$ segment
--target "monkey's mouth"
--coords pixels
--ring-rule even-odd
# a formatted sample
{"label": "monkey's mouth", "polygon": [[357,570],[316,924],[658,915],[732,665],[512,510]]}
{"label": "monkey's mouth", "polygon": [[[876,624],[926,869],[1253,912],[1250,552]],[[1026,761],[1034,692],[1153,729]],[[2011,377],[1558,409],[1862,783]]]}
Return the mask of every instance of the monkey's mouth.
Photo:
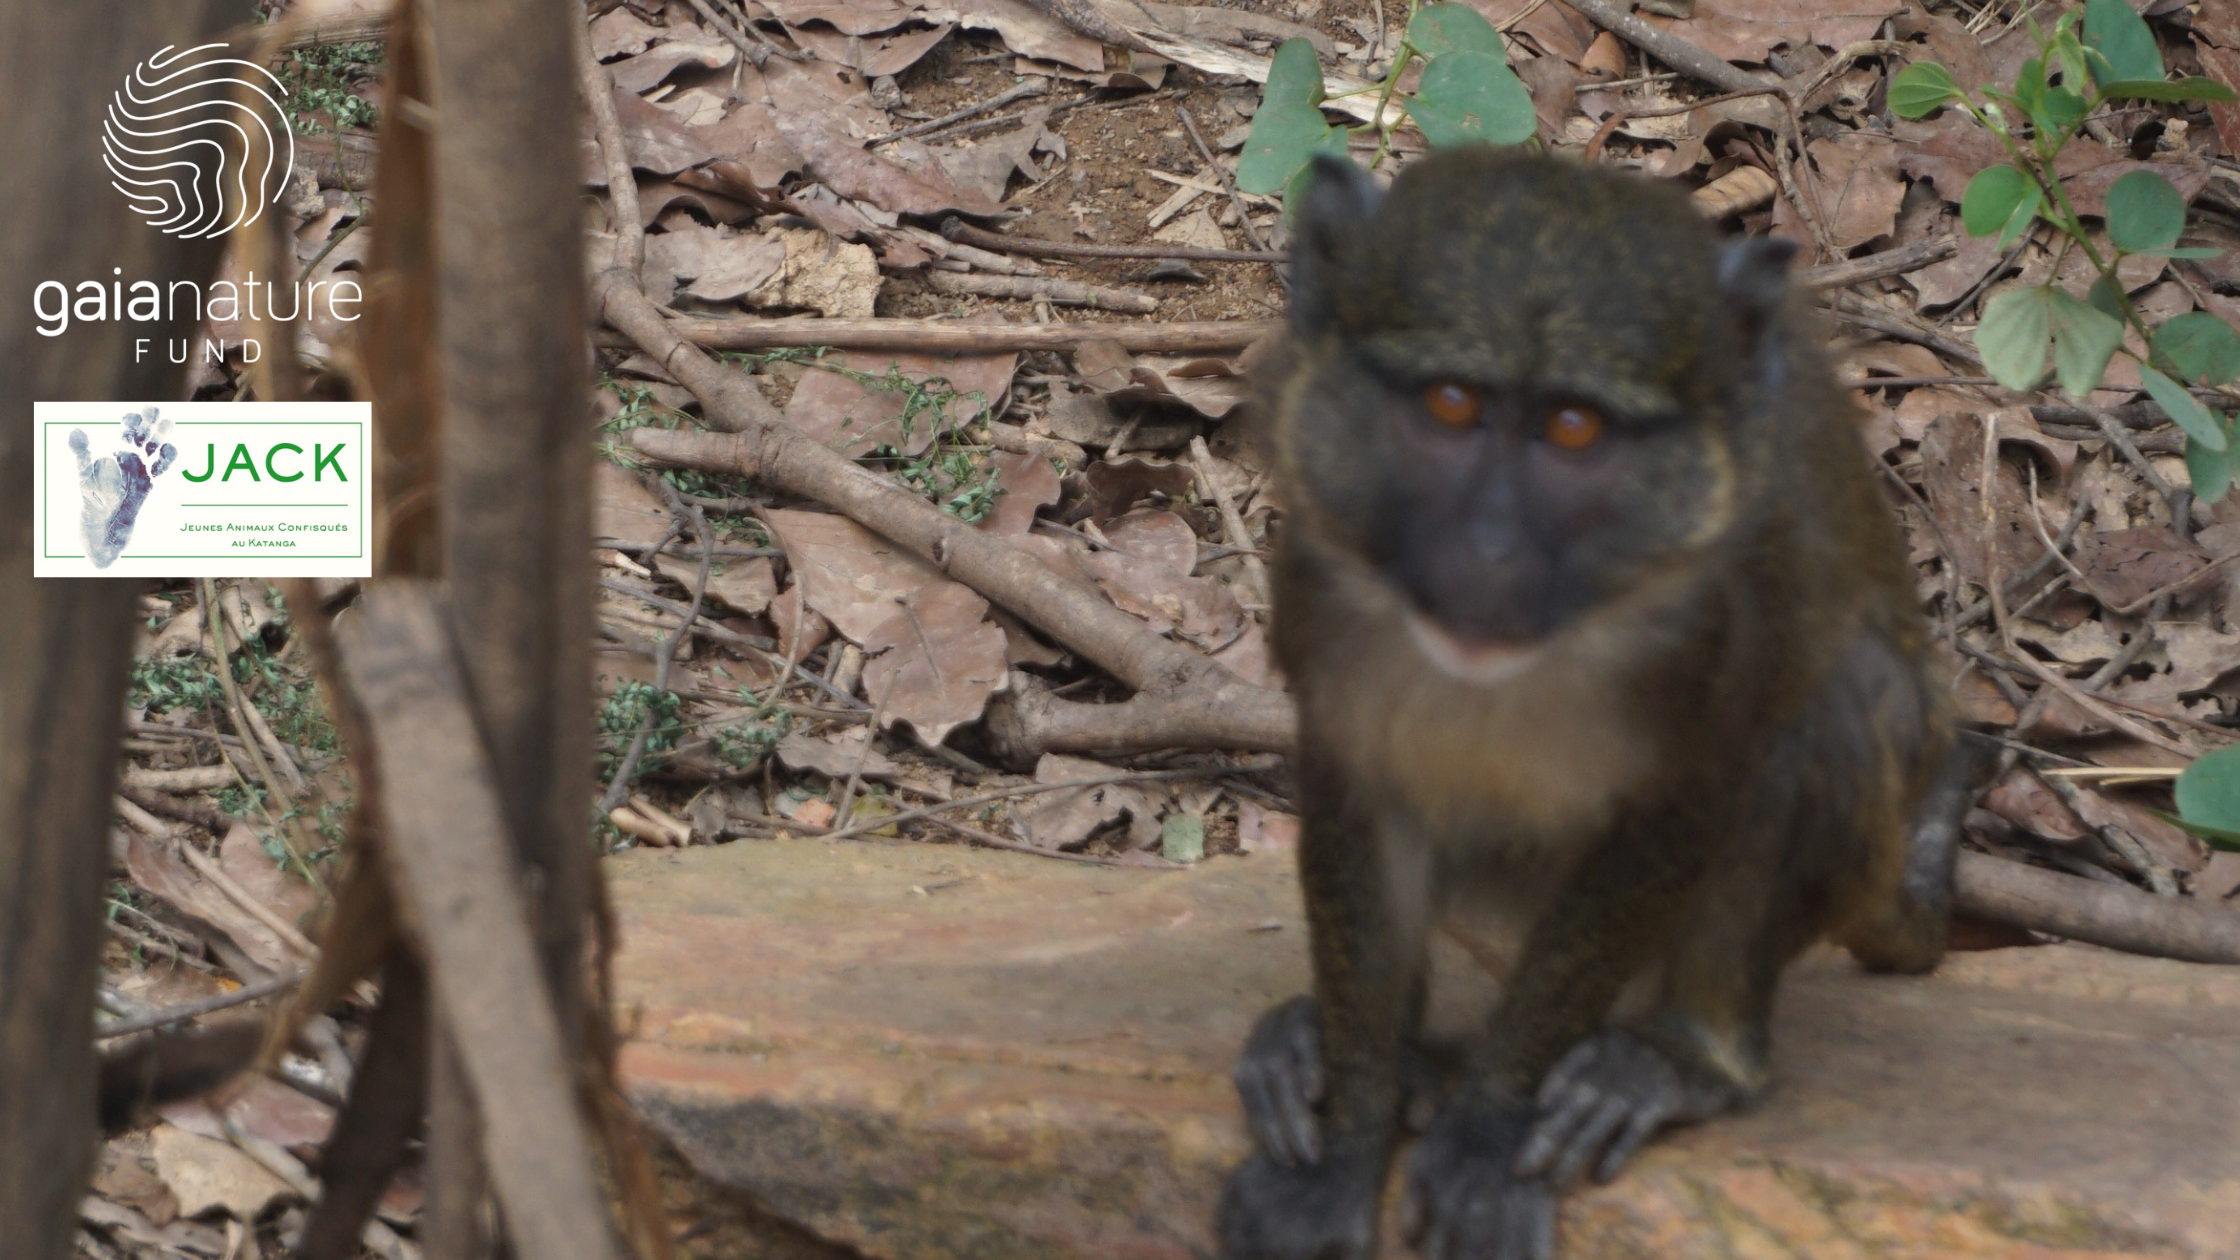
{"label": "monkey's mouth", "polygon": [[1443,672],[1463,680],[1478,683],[1498,682],[1526,670],[1543,646],[1537,641],[1483,640],[1460,635],[1420,609],[1409,606],[1403,615],[1411,640],[1431,664]]}

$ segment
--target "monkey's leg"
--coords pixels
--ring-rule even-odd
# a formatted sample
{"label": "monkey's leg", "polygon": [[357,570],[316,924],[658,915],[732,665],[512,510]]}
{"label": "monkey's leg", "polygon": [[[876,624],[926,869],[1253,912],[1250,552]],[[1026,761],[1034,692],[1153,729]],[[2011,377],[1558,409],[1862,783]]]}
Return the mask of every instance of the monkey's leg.
{"label": "monkey's leg", "polygon": [[[1324,1101],[1316,1160],[1286,1163],[1265,1151],[1254,1153],[1231,1177],[1217,1212],[1217,1228],[1228,1260],[1369,1260],[1376,1250],[1376,1211],[1398,1130],[1402,1096],[1400,1061],[1405,1039],[1421,1016],[1429,876],[1420,849],[1397,843],[1348,817],[1341,800],[1310,801],[1300,851],[1301,880],[1309,913],[1318,1002]],[[1302,758],[1301,783],[1335,783]],[[1300,1007],[1277,1021],[1296,1040]]]}
{"label": "monkey's leg", "polygon": [[1475,1063],[1475,1078],[1461,1086],[1435,1120],[1411,1159],[1405,1216],[1426,1260],[1552,1260],[1555,1190],[1545,1179],[1522,1175],[1516,1169],[1538,1118],[1534,1089],[1560,1055],[1598,1028],[1623,985],[1666,938],[1700,873],[1705,844],[1663,833],[1619,835],[1587,856],[1573,882],[1534,926],[1492,1018],[1491,1042]]}

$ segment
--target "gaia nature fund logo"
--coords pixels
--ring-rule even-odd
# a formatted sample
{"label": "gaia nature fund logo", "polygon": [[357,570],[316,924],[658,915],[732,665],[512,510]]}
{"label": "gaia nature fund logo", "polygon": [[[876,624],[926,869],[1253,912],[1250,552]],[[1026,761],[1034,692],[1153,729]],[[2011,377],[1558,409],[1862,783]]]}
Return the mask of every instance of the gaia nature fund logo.
{"label": "gaia nature fund logo", "polygon": [[197,403],[141,405],[101,402],[38,402],[33,410],[38,449],[34,481],[36,576],[233,576],[366,577],[371,575],[366,480],[371,403]]}
{"label": "gaia nature fund logo", "polygon": [[280,100],[288,91],[270,71],[252,62],[222,55],[229,46],[214,42],[183,50],[168,45],[135,67],[112,98],[103,130],[104,159],[116,186],[150,226],[168,234],[190,238],[214,237],[251,223],[283,193],[293,168],[293,130]]}

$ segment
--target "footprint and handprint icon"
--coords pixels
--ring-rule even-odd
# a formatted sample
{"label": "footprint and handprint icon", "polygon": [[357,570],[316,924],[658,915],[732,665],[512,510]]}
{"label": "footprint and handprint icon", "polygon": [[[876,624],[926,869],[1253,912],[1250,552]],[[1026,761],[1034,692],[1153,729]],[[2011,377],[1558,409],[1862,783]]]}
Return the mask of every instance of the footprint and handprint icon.
{"label": "footprint and handprint icon", "polygon": [[73,428],[68,440],[77,460],[81,493],[81,526],[89,557],[97,568],[108,568],[124,550],[155,478],[163,474],[177,457],[176,447],[166,440],[172,428],[172,420],[159,417],[158,408],[150,407],[144,412],[127,413],[123,419],[117,450],[94,457],[85,431]]}

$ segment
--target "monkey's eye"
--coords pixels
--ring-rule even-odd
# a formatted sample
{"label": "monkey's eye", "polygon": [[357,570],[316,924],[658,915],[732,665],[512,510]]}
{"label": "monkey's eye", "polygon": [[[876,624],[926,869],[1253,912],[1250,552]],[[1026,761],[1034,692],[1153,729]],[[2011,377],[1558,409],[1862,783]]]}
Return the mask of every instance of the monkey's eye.
{"label": "monkey's eye", "polygon": [[1434,420],[1450,428],[1465,428],[1477,423],[1482,409],[1482,400],[1478,391],[1456,382],[1440,382],[1430,386],[1424,391],[1423,400],[1425,408]]}
{"label": "monkey's eye", "polygon": [[1562,450],[1576,452],[1583,451],[1593,446],[1604,433],[1604,419],[1593,408],[1581,405],[1573,405],[1560,408],[1548,416],[1543,433],[1545,440]]}

